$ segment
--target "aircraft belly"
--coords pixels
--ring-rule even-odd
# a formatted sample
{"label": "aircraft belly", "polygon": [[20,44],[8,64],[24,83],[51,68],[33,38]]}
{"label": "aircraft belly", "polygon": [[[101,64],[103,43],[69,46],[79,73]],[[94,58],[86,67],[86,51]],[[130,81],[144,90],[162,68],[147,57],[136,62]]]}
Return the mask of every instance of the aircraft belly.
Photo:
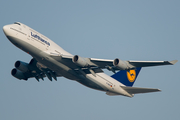
{"label": "aircraft belly", "polygon": [[103,91],[105,90],[99,85],[92,81],[88,79],[83,79],[76,81],[90,88]]}
{"label": "aircraft belly", "polygon": [[97,76],[95,76],[91,74],[87,74],[79,76],[81,77],[81,80],[77,81],[84,85],[97,90],[105,91],[109,91],[111,89],[106,83],[106,81],[97,74],[95,75]]}

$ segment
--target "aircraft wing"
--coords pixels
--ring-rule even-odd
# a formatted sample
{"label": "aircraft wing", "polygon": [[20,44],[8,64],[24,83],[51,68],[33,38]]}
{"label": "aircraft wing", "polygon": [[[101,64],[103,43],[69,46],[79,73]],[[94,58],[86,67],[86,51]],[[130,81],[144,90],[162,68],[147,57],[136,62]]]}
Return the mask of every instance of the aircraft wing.
{"label": "aircraft wing", "polygon": [[[89,68],[96,67],[101,69],[105,69],[105,68],[109,70],[114,72],[116,70],[122,70],[120,69],[116,66],[113,65],[114,60],[105,59],[89,58],[82,58],[87,62],[88,66],[80,66],[74,63],[72,59],[73,59],[74,56],[67,56],[63,55],[61,56],[50,56],[52,57],[58,61],[68,66],[73,69],[84,68]],[[168,61],[133,61],[129,60],[131,61],[121,61],[124,63],[128,66],[129,69],[134,69],[138,67],[146,67],[153,66],[168,65],[172,65],[176,63],[177,61],[178,60]]]}
{"label": "aircraft wing", "polygon": [[121,88],[122,88],[126,91],[131,94],[145,93],[152,92],[157,92],[162,90],[151,88],[145,88],[133,87],[121,86]]}
{"label": "aircraft wing", "polygon": [[145,67],[154,66],[167,65],[174,65],[177,61],[178,60],[174,60],[172,61],[128,61],[129,63],[130,64],[136,67]]}
{"label": "aircraft wing", "polygon": [[[131,65],[135,67],[146,67],[153,66],[168,65],[174,65],[177,61],[178,60],[168,61],[133,61],[129,60],[131,61],[124,61]],[[90,58],[91,62],[92,62],[96,64],[100,67],[102,68],[106,68],[107,64],[109,66],[113,66],[113,61],[115,60],[101,59]]]}

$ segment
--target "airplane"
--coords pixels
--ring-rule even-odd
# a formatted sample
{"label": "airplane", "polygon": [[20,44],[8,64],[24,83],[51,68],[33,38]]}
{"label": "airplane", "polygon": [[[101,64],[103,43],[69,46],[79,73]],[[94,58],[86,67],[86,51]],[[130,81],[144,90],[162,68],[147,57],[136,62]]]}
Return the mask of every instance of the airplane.
{"label": "airplane", "polygon": [[[26,81],[30,78],[35,78],[39,82],[41,78],[43,81],[46,76],[51,82],[53,79],[57,81],[57,77],[64,77],[68,79],[76,81],[90,88],[106,92],[106,94],[110,96],[121,95],[128,97],[132,97],[136,94],[141,93],[157,92],[161,90],[157,89],[151,88],[146,88],[132,87],[142,67],[158,66],[163,65],[174,65],[178,60],[168,61],[134,61],[130,60],[126,61],[117,58],[113,60],[107,59],[87,58],[81,57],[78,55],[73,55],[69,53],[55,43],[47,37],[43,35],[31,28],[24,24],[19,22],[15,22],[15,23],[3,26],[3,31],[8,40],[17,47],[24,51],[32,56],[32,58],[29,63],[23,62],[19,60],[15,62],[15,68],[11,70],[11,75],[20,80],[24,80]],[[113,72],[113,76],[109,76],[104,73],[103,68]]]}

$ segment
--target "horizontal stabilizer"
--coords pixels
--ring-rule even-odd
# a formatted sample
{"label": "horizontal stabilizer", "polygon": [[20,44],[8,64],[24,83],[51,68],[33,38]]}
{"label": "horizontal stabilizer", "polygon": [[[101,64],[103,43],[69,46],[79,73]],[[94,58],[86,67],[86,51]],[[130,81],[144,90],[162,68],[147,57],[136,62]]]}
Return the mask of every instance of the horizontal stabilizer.
{"label": "horizontal stabilizer", "polygon": [[122,88],[130,94],[135,94],[142,93],[155,92],[161,91],[162,90],[151,88],[143,88],[133,87],[121,86],[121,88]]}

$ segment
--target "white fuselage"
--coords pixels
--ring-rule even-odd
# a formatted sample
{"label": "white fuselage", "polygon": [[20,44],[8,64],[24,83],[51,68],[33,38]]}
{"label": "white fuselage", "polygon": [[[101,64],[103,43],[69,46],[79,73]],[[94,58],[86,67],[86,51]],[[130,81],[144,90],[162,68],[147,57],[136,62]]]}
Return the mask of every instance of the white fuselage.
{"label": "white fuselage", "polygon": [[8,39],[16,46],[29,54],[39,62],[58,74],[72,80],[76,80],[78,82],[82,83],[82,84],[91,88],[107,92],[115,93],[116,94],[123,95],[131,97],[132,96],[119,86],[125,86],[119,82],[111,77],[103,73],[94,73],[97,75],[89,74],[84,74],[84,73],[80,75],[78,74],[73,70],[72,70],[70,66],[65,65],[62,63],[52,58],[51,56],[60,56],[64,55],[69,56],[74,56],[63,49],[51,40],[38,32],[27,26],[21,23],[15,23],[17,24],[12,24],[4,26],[3,30]]}

